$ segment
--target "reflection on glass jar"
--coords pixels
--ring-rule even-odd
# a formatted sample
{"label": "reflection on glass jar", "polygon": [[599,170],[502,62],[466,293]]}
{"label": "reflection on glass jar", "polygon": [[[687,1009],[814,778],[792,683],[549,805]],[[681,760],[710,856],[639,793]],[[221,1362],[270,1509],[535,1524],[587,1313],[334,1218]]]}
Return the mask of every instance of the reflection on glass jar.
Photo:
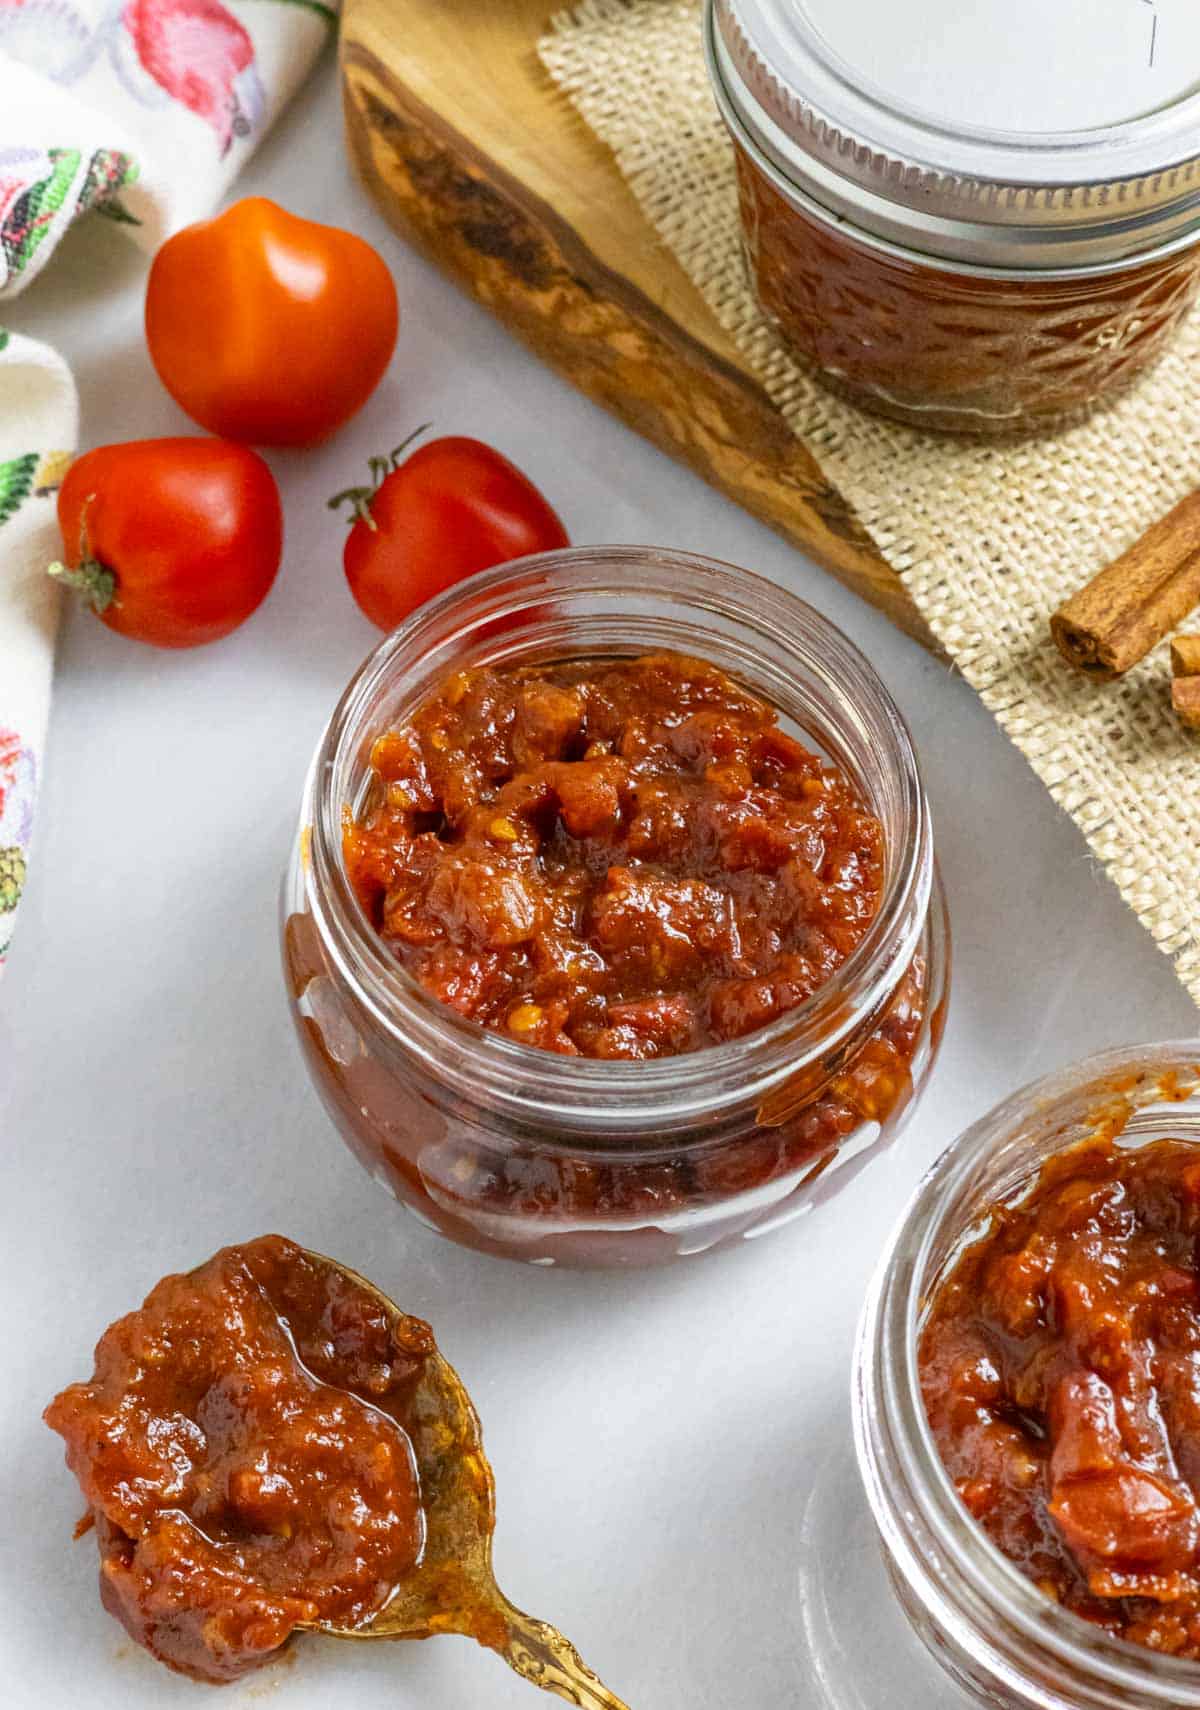
{"label": "reflection on glass jar", "polygon": [[[1048,1077],[1014,1096],[953,1143],[920,1184],[877,1268],[860,1325],[854,1380],[854,1425],[859,1465],[895,1592],[912,1625],[938,1663],[984,1704],[1011,1710],[1200,1710],[1200,1666],[1115,1636],[1118,1614],[1101,1609],[1104,1626],[1055,1601],[1052,1574],[1036,1582],[1018,1567],[1025,1534],[1009,1525],[1012,1560],[970,1516],[965,1501],[981,1493],[969,1484],[961,1494],[944,1465],[930,1424],[921,1384],[921,1338],[931,1323],[937,1289],[970,1244],[995,1230],[994,1207],[1021,1207],[1036,1189],[1041,1168],[1084,1141],[1094,1140],[1119,1158],[1161,1139],[1182,1140],[1200,1149],[1200,1041],[1117,1049]],[[1192,1596],[1190,1576],[1182,1584],[1157,1586],[1162,1597],[1137,1605],[1147,1618],[1157,1612],[1171,1625],[1171,1603]],[[1136,1438],[1138,1410],[1154,1405],[1157,1380],[1143,1374],[1126,1404],[1130,1433]],[[1067,1443],[1052,1430],[1044,1447],[1056,1478],[1065,1466],[1057,1444],[1075,1452],[1090,1439],[1077,1431]],[[981,1408],[963,1452],[991,1452],[982,1428],[991,1414]],[[1133,1232],[1134,1204],[1124,1193],[1115,1220],[1127,1236]],[[1030,1389],[1025,1413],[1006,1415],[1009,1427],[1033,1428],[1035,1401]],[[1063,1178],[1076,1218],[1087,1213],[1079,1182]],[[1040,1487],[1031,1487],[1031,1524],[1045,1525]],[[1091,1317],[1104,1316],[1110,1303],[1094,1294],[1082,1301]],[[1147,1375],[1149,1351],[1143,1346],[1132,1355]],[[1058,1426],[1071,1434],[1067,1415],[1054,1414]],[[1012,1263],[996,1274],[1017,1282]],[[1108,1524],[1120,1525],[1118,1507],[1112,1504]]]}
{"label": "reflection on glass jar", "polygon": [[[1011,26],[1004,0],[982,0],[944,30],[897,10],[895,29],[871,7],[859,30],[853,20],[867,0],[802,0],[784,9],[761,0],[708,0],[707,40],[713,89],[735,146],[743,240],[750,277],[760,305],[802,364],[855,403],[916,426],[987,434],[1038,431],[1065,425],[1116,396],[1161,356],[1200,290],[1200,101],[1186,53],[1200,54],[1200,25],[1181,5],[1162,25],[1156,61],[1115,47],[1119,32],[1106,20],[1083,32],[1079,14],[1048,16],[1027,32]],[[1138,7],[1120,2],[1142,48]],[[1056,54],[1065,70],[1057,78],[1046,70]]]}
{"label": "reflection on glass jar", "polygon": [[[831,1195],[895,1137],[930,1071],[943,1026],[948,977],[948,936],[927,808],[907,730],[876,674],[846,639],[803,603],[745,571],[652,548],[591,548],[548,554],[484,574],[432,602],[379,647],[345,693],[314,760],[282,903],[287,988],[311,1075],[338,1129],[366,1168],[425,1222],[464,1244],[537,1263],[620,1264],[660,1262],[773,1229]],[[666,650],[710,661],[778,712],[780,722],[850,778],[882,829],[883,859],[879,899],[857,947],[809,999],[741,1038],[647,1061],[608,1060],[538,1049],[460,1015],[414,979],[365,914],[343,864],[344,811],[356,811],[373,785],[371,758],[377,739],[412,714],[451,673],[477,668],[636,658]]]}

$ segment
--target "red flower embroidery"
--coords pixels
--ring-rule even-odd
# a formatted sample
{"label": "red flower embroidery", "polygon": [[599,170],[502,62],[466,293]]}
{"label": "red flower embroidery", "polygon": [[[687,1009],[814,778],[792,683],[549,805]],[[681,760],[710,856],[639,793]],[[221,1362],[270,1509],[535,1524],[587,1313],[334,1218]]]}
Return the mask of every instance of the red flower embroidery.
{"label": "red flower embroidery", "polygon": [[265,98],[255,66],[253,40],[238,19],[218,0],[126,0],[121,19],[143,68],[163,90],[211,126],[218,136],[222,154],[229,150],[234,134],[245,135],[260,118]]}
{"label": "red flower embroidery", "polygon": [[0,726],[0,818],[4,814],[7,792],[15,783],[17,765],[21,752],[21,742],[16,732]]}

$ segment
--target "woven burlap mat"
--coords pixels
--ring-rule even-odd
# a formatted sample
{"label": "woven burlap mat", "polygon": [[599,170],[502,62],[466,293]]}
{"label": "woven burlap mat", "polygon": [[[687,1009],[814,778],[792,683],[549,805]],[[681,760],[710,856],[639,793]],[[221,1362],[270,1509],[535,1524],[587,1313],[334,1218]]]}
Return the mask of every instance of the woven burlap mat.
{"label": "woven burlap mat", "polygon": [[1072,815],[1118,886],[1200,1004],[1200,740],[1184,732],[1169,709],[1166,660],[1161,650],[1116,684],[1097,686],[1067,668],[1048,641],[1047,619],[1059,602],[1200,481],[1200,314],[1193,317],[1169,355],[1137,390],[1085,425],[1039,443],[988,445],[931,436],[874,418],[831,396],[792,364],[754,304],[742,265],[732,153],[708,87],[697,0],[587,0],[553,20],[539,53],[550,74],[609,148],[649,219],[760,375],[769,394],[901,576],[935,635],[1064,808]]}

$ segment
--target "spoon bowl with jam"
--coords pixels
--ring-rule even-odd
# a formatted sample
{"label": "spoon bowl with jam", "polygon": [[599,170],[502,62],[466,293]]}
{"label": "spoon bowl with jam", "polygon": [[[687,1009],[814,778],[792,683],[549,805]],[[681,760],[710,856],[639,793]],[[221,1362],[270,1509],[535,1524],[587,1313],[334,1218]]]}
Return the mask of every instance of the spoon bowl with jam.
{"label": "spoon bowl with jam", "polygon": [[110,1326],[97,1345],[93,1379],[64,1390],[46,1410],[47,1423],[62,1436],[99,1542],[101,1600],[138,1642],[169,1667],[198,1679],[228,1683],[267,1661],[299,1630],[361,1641],[463,1634],[498,1652],[521,1677],[585,1710],[626,1710],[556,1629],[519,1611],[498,1589],[493,1574],[494,1486],[475,1411],[461,1380],[438,1351],[431,1331],[356,1273],[280,1237],[270,1236],[222,1251],[192,1272],[162,1279],[141,1308]]}

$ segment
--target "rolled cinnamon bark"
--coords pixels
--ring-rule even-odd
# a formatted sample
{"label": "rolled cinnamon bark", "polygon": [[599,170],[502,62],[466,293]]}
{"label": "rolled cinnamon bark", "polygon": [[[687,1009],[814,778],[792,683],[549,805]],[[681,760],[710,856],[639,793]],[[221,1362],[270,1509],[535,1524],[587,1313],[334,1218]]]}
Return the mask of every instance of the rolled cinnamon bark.
{"label": "rolled cinnamon bark", "polygon": [[1200,603],[1200,491],[1188,496],[1137,540],[1132,547],[1065,603],[1051,618],[1051,633],[1062,655],[1076,667],[1103,680],[1119,676],[1139,661]]}
{"label": "rolled cinnamon bark", "polygon": [[1187,634],[1176,637],[1171,644],[1171,658],[1172,676],[1177,677],[1200,676],[1200,634]]}
{"label": "rolled cinnamon bark", "polygon": [[1191,729],[1200,729],[1200,674],[1175,678],[1172,683],[1172,705],[1182,724]]}

